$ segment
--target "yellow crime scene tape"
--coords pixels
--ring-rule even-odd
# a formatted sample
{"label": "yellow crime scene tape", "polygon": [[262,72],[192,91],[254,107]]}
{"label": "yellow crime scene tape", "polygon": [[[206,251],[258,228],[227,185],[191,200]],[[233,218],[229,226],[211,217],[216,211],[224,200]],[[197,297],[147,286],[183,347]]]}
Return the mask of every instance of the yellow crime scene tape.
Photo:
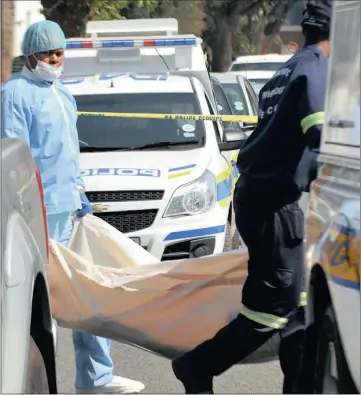
{"label": "yellow crime scene tape", "polygon": [[78,114],[80,116],[109,117],[130,118],[151,119],[180,120],[207,121],[232,122],[241,122],[250,124],[254,124],[258,122],[258,116],[249,116],[227,115],[211,115],[189,114],[167,114],[145,113],[124,113],[102,112],[93,112],[79,111]]}

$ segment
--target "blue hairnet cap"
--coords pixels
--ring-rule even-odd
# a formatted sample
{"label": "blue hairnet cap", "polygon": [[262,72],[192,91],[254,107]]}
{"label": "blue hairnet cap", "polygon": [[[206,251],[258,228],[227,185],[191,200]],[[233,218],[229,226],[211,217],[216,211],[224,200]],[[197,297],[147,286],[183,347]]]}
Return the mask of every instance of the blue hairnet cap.
{"label": "blue hairnet cap", "polygon": [[305,10],[303,12],[303,19],[301,25],[304,27],[310,27],[321,30],[325,31],[329,31],[331,22],[332,12],[332,8],[333,0],[308,0]]}
{"label": "blue hairnet cap", "polygon": [[24,35],[21,48],[23,55],[27,56],[32,55],[36,53],[49,51],[57,49],[66,49],[66,41],[64,33],[58,24],[52,21],[45,20],[43,21],[37,22],[29,26]]}

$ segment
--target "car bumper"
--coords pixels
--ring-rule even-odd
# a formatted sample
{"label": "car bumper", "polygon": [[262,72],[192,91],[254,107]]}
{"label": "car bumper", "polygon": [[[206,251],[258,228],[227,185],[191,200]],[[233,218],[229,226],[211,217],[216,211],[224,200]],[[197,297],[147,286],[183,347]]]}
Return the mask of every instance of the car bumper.
{"label": "car bumper", "polygon": [[225,210],[217,209],[207,213],[195,216],[172,218],[163,218],[156,222],[150,227],[136,232],[128,233],[127,236],[131,238],[159,260],[168,260],[181,259],[205,256],[219,253],[223,251],[227,218]]}

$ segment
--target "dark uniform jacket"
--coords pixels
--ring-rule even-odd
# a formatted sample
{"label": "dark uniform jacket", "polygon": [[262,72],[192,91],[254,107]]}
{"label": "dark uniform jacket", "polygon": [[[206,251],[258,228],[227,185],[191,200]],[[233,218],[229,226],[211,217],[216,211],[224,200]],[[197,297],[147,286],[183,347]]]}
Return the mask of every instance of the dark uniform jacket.
{"label": "dark uniform jacket", "polygon": [[266,193],[277,200],[279,195],[288,195],[290,200],[297,200],[302,192],[308,189],[309,182],[315,174],[315,160],[316,154],[311,151],[319,149],[321,132],[325,116],[324,112],[328,61],[316,45],[306,46],[283,65],[260,91],[259,106],[259,119],[257,127],[240,150],[238,157],[237,166],[241,175],[237,184],[237,188],[246,188],[245,194],[252,200],[254,195],[259,196],[260,193]]}

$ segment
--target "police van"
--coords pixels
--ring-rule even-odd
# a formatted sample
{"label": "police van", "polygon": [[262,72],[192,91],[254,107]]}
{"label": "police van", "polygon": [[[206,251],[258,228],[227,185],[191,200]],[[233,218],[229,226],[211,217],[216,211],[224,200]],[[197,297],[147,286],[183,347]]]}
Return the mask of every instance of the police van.
{"label": "police van", "polygon": [[[120,37],[120,33],[149,29],[149,20],[119,21],[111,27],[116,33],[116,38],[104,37],[104,21],[95,34],[96,26],[92,25],[92,35],[100,34],[96,37],[68,40],[66,53],[64,82],[76,99],[79,113],[78,126],[81,155],[81,168],[88,196],[95,214],[126,234],[160,260],[168,260],[209,255],[239,247],[239,238],[235,228],[232,204],[232,194],[237,175],[235,165],[239,147],[247,136],[240,130],[222,128],[221,122],[197,120],[192,116],[183,118],[182,114],[217,115],[212,89],[201,46],[201,40],[192,35],[181,36],[172,34],[157,36],[146,36]],[[129,117],[106,116],[110,113],[128,113]],[[148,114],[149,117],[135,118],[134,113]],[[162,20],[158,21],[153,28],[159,30]],[[91,112],[88,117],[81,112]],[[124,28],[123,22],[129,23]]]}
{"label": "police van", "polygon": [[306,256],[309,303],[309,319],[310,325],[308,330],[305,357],[305,377],[303,381],[307,387],[300,391],[310,393],[360,393],[360,314],[361,310],[360,295],[360,18],[360,2],[348,0],[334,2],[331,37],[331,52],[326,99],[325,121],[319,158],[320,168],[318,176],[311,189],[309,210],[307,220],[307,252]]}

